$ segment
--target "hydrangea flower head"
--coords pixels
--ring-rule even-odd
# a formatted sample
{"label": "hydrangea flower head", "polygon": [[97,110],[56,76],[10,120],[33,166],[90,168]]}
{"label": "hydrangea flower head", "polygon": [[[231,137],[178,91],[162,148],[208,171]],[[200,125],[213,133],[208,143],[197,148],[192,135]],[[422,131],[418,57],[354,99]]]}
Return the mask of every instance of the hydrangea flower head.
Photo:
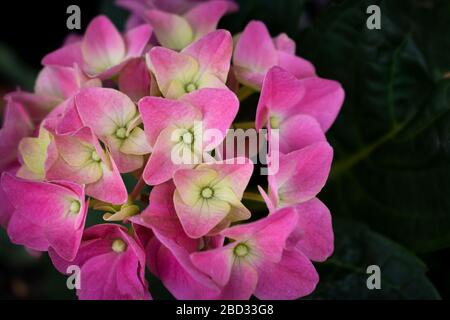
{"label": "hydrangea flower head", "polygon": [[[221,17],[238,9],[233,0],[118,0],[119,4],[133,12],[124,35],[104,16],[94,17],[81,37],[73,37],[60,48],[45,56],[33,93],[18,90],[7,95],[3,126],[0,131],[0,205],[0,223],[12,242],[38,252],[48,252],[56,269],[67,276],[73,266],[80,270],[76,295],[81,299],[152,299],[151,291],[146,278],[146,268],[176,299],[295,299],[311,294],[320,278],[311,261],[323,262],[332,254],[334,246],[331,212],[317,197],[329,175],[334,151],[324,135],[335,120],[343,102],[344,92],[337,82],[317,77],[313,64],[295,55],[295,42],[283,33],[273,39],[263,22],[251,21],[235,39],[227,30],[216,28]],[[261,91],[258,105],[244,107],[245,92]],[[252,201],[260,201],[266,207],[252,206]],[[103,219],[101,224],[92,222],[96,216]],[[248,127],[250,117],[252,130],[234,129]]]}

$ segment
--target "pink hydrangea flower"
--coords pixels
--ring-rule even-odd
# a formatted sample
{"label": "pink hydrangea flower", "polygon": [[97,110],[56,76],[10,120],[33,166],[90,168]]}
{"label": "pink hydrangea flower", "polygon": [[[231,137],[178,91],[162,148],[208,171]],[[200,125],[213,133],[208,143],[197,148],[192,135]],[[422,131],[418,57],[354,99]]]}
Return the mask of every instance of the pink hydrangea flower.
{"label": "pink hydrangea flower", "polygon": [[150,195],[150,205],[138,216],[131,218],[132,222],[143,227],[143,229],[136,228],[138,234],[148,235],[150,228],[153,234],[149,237],[147,236],[145,248],[147,256],[147,264],[152,273],[160,279],[168,290],[178,299],[211,299],[219,295],[220,289],[210,278],[195,267],[190,260],[189,254],[205,248],[210,248],[215,245],[211,238],[207,238],[193,239],[186,235],[176,213],[173,200],[175,189],[173,182],[167,182],[154,187]]}
{"label": "pink hydrangea flower", "polygon": [[77,256],[72,260],[67,260],[62,257],[54,250],[50,248],[49,253],[53,263],[60,272],[66,274],[69,266],[74,265],[80,267],[80,288],[76,290],[78,297],[83,300],[90,300],[99,299],[114,300],[133,299],[142,300],[152,299],[148,291],[147,283],[144,277],[145,255],[139,241],[130,236],[125,228],[114,224],[107,225],[97,225],[88,229],[84,233],[83,238]]}
{"label": "pink hydrangea flower", "polygon": [[84,188],[69,181],[56,181],[52,183],[19,179],[10,174],[4,173],[1,179],[1,185],[14,209],[7,227],[8,234],[12,242],[26,246],[31,249],[39,251],[47,251],[49,247],[53,248],[58,254],[68,260],[73,260],[77,253],[83,232],[87,209],[84,198]]}
{"label": "pink hydrangea flower", "polygon": [[49,153],[46,163],[46,178],[50,180],[59,180],[66,179],[77,183],[86,185],[86,194],[103,201],[110,202],[114,204],[122,204],[126,202],[128,197],[125,186],[114,161],[108,152],[103,149],[92,131],[89,127],[84,127],[74,133],[64,134],[54,134],[52,141],[49,147]]}
{"label": "pink hydrangea flower", "polygon": [[230,159],[220,163],[202,164],[193,169],[181,169],[176,171],[173,178],[177,188],[174,195],[174,202],[177,214],[184,229],[187,235],[193,238],[199,238],[208,234],[215,234],[232,223],[250,218],[251,213],[241,202],[244,191],[249,181],[253,171],[253,164],[247,159]]}
{"label": "pink hydrangea flower", "polygon": [[232,52],[232,39],[230,33],[224,30],[219,30],[208,34],[190,45],[180,52],[161,47],[156,47],[150,50],[147,56],[148,65],[150,69],[154,74],[160,90],[164,97],[171,99],[177,99],[186,94],[197,90],[201,88],[227,88],[225,85],[230,66],[230,59]]}
{"label": "pink hydrangea flower", "polygon": [[47,55],[42,62],[45,65],[52,65],[72,67],[76,63],[87,74],[91,77],[97,77],[103,79],[107,79],[115,75],[122,69],[129,59],[141,56],[150,38],[152,31],[150,26],[146,25],[142,25],[131,30],[123,37],[109,19],[104,16],[98,16],[90,23],[82,40],[65,46]]}
{"label": "pink hydrangea flower", "polygon": [[232,2],[224,0],[214,0],[205,2],[199,4],[184,14],[180,15],[166,12],[162,10],[154,9],[147,11],[145,15],[153,28],[159,43],[164,47],[178,51],[183,49],[193,42],[199,39],[203,36],[215,30],[219,21],[224,14],[237,10],[237,6]]}
{"label": "pink hydrangea flower", "polygon": [[[229,31],[216,29],[221,16],[238,8],[232,0],[119,0],[120,4],[133,12],[129,25],[147,19],[146,23],[132,28],[123,36],[105,16],[96,17],[88,26],[84,36],[71,36],[62,47],[46,56],[33,93],[17,91],[8,95],[3,127],[0,131],[1,160],[0,223],[13,242],[25,246],[30,252],[47,251],[59,272],[69,275],[74,266],[80,268],[78,294],[79,299],[151,299],[145,276],[145,267],[178,299],[249,299],[252,295],[260,299],[295,299],[312,293],[319,279],[311,261],[324,262],[333,252],[333,233],[330,210],[317,198],[329,175],[333,154],[324,134],[335,120],[343,102],[344,92],[338,83],[317,77],[311,63],[295,55],[296,45],[285,33],[273,38],[262,22],[253,21],[237,36],[233,55],[233,39]],[[250,151],[250,139],[238,139],[229,128],[269,128],[267,155],[261,145],[267,138],[256,137],[258,147]],[[258,106],[238,114],[240,101],[250,89],[261,91]],[[267,191],[254,183],[256,162],[267,157],[269,174],[261,183]],[[104,223],[84,229],[90,203],[94,214],[101,210]],[[251,213],[246,200],[265,202],[267,209]],[[256,123],[237,123],[250,112],[256,112]],[[126,191],[131,177],[138,179],[132,191]],[[227,136],[246,147],[228,144]],[[251,191],[259,187],[261,197]]]}
{"label": "pink hydrangea flower", "polygon": [[237,78],[241,83],[256,90],[260,90],[265,76],[271,67],[278,66],[290,71],[295,77],[300,78],[315,76],[315,69],[312,64],[308,61],[295,55],[295,43],[284,34],[272,39],[265,25],[259,21],[252,21],[246,27],[242,33],[238,37],[233,56],[234,71]]}
{"label": "pink hydrangea flower", "polygon": [[223,288],[219,299],[249,299],[252,294],[261,299],[295,299],[311,293],[314,289],[318,281],[318,275],[310,261],[298,250],[285,250],[287,240],[298,221],[298,217],[289,207],[274,213],[267,217],[256,222],[233,227],[222,231],[222,235],[233,240],[230,244],[216,249],[191,254],[191,259],[195,266],[212,277],[215,282]]}
{"label": "pink hydrangea flower", "polygon": [[108,148],[120,172],[132,172],[142,167],[144,163],[144,156],[152,151],[148,143],[143,129],[139,127],[142,121],[136,106],[128,96],[116,90],[104,88],[91,88],[83,90],[75,96],[75,103],[80,117],[83,124],[90,127],[98,138],[103,141]]}
{"label": "pink hydrangea flower", "polygon": [[[237,113],[239,104],[235,95],[231,91],[220,89],[203,89],[184,96],[179,100],[174,100],[152,97],[146,97],[139,102],[139,108],[146,131],[147,138],[153,150],[148,162],[144,170],[143,178],[149,185],[155,185],[170,180],[177,169],[184,168],[191,168],[203,160],[203,151],[211,151],[222,141],[205,141],[202,133],[209,129],[215,129],[223,138]],[[180,160],[187,158],[190,162],[173,162],[174,155],[180,155]]]}

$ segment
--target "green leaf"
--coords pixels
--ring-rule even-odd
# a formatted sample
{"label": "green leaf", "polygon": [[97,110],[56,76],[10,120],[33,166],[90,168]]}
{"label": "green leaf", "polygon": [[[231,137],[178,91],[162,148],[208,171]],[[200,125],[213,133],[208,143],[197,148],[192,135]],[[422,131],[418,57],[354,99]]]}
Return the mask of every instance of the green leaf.
{"label": "green leaf", "polygon": [[[316,65],[320,76],[337,80],[342,83],[346,92],[346,100],[340,116],[328,136],[337,153],[331,179],[322,197],[335,215],[364,221],[376,230],[412,249],[424,252],[450,246],[450,140],[450,80],[447,75],[450,70],[450,23],[450,3],[446,1],[432,1],[425,4],[421,1],[370,1],[348,0],[339,5],[332,5],[301,38],[301,53]],[[381,7],[381,30],[369,30],[366,26],[366,7],[375,3]]]}
{"label": "green leaf", "polygon": [[[439,295],[425,274],[427,270],[424,264],[415,256],[399,245],[372,231],[364,225],[352,222],[338,220],[333,224],[336,238],[334,255],[324,263],[317,266],[320,277],[320,282],[315,292],[308,298],[315,299],[440,299]],[[368,290],[366,281],[373,272],[367,273],[367,268],[370,264],[380,266],[381,289]]]}

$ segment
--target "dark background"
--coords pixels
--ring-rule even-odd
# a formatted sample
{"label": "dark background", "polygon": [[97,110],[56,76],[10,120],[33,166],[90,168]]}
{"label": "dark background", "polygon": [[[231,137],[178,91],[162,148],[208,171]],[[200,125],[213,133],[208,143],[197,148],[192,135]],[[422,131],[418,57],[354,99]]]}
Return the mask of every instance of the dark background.
{"label": "dark background", "polygon": [[[252,19],[264,20],[273,36],[283,31],[296,40],[299,54],[315,63],[319,76],[337,80],[343,84],[347,97],[342,112],[328,136],[335,150],[335,162],[329,183],[320,196],[330,209],[334,218],[336,248],[334,256],[325,263],[317,265],[322,280],[311,299],[434,299],[450,297],[450,278],[448,265],[450,253],[450,85],[448,80],[450,69],[450,1],[416,0],[354,1],[262,0],[242,0],[240,12],[222,19],[221,26],[238,33]],[[31,91],[43,56],[61,45],[66,35],[67,5],[78,4],[81,8],[83,30],[96,14],[107,14],[121,29],[128,14],[113,5],[113,0],[48,1],[4,1],[0,6],[0,96],[18,86]],[[74,294],[66,289],[64,277],[54,270],[46,255],[32,257],[21,248],[10,244],[4,230],[0,230],[0,298],[15,299],[74,299]],[[365,26],[367,15],[365,10],[369,4],[378,4],[382,10],[382,30],[370,31]],[[382,274],[382,289],[370,291],[366,288],[366,267],[373,264],[380,265]],[[155,279],[149,277],[151,292],[156,299],[170,297]],[[257,96],[245,101],[253,116],[256,106]]]}

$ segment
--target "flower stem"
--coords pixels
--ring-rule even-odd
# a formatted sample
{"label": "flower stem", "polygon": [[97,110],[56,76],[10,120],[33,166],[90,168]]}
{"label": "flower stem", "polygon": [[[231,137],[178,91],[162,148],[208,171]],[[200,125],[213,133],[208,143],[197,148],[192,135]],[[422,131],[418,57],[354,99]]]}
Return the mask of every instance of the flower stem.
{"label": "flower stem", "polygon": [[241,102],[250,96],[257,91],[251,88],[246,86],[241,86],[243,87],[240,87],[237,95],[239,99]]}
{"label": "flower stem", "polygon": [[137,200],[140,196],[140,194],[143,189],[146,185],[144,179],[143,181],[143,176],[140,176],[140,177],[131,194],[132,195],[130,195],[133,200]]}
{"label": "flower stem", "polygon": [[261,195],[257,193],[251,192],[244,192],[243,199],[258,202],[265,203],[265,202]]}

